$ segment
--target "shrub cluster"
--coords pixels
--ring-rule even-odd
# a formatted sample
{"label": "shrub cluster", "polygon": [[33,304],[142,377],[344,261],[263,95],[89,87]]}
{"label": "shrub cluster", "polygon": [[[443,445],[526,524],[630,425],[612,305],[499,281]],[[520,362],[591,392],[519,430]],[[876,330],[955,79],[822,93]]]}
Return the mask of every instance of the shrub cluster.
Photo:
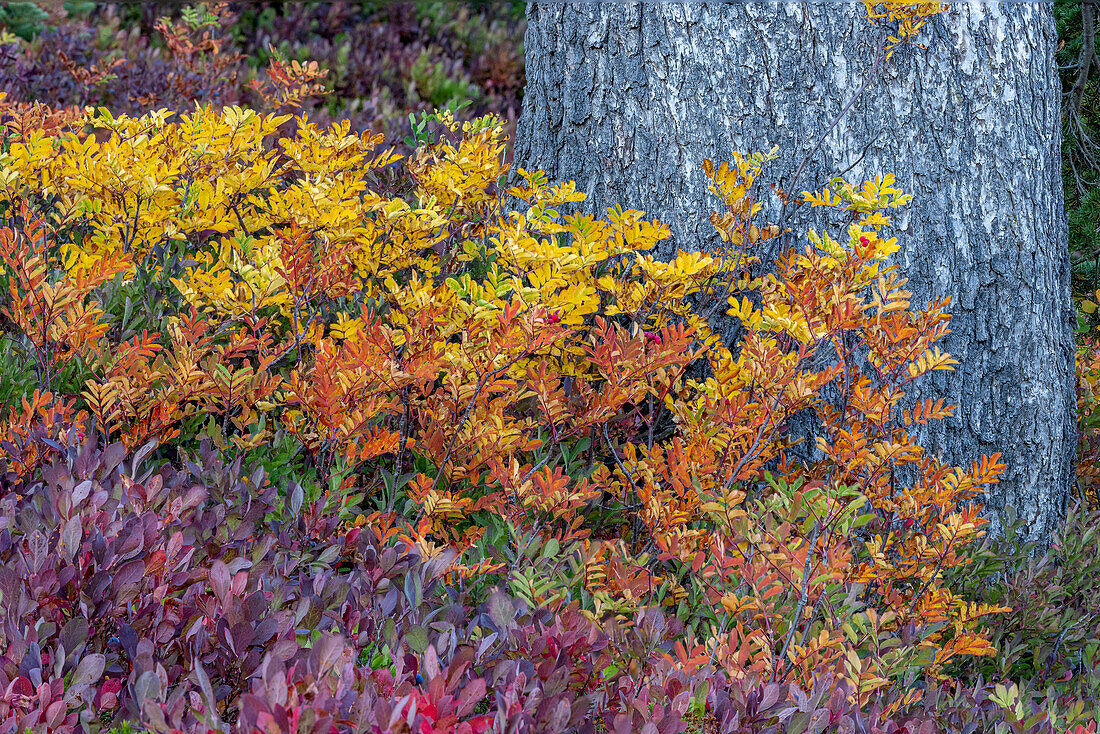
{"label": "shrub cluster", "polygon": [[[0,97],[0,436],[0,731],[688,732],[1091,732],[1100,713],[1100,608],[1089,586],[1098,571],[1100,514],[1086,507],[1098,460],[1086,441],[1079,466],[1084,499],[1048,552],[1017,541],[1012,517],[1002,540],[985,537],[979,498],[1003,469],[995,455],[961,468],[945,465],[910,439],[909,428],[951,414],[941,401],[906,402],[906,386],[954,363],[937,345],[950,324],[946,300],[915,306],[892,265],[891,211],[910,202],[889,175],[855,185],[838,178],[803,200],[833,213],[838,234],[814,231],[767,276],[753,277],[754,250],[782,233],[762,220],[756,194],[774,151],[705,164],[723,249],[658,261],[645,253],[670,232],[638,211],[560,217],[555,207],[584,198],[571,183],[552,185],[541,172],[518,171],[522,184],[505,191],[507,124],[493,114],[462,122],[446,109],[417,121],[405,157],[360,128],[221,104],[123,115]],[[160,28],[174,66],[155,73],[169,94],[233,97],[239,65],[220,32],[224,9],[204,9]],[[275,59],[251,87],[265,109],[283,112],[309,102],[322,75],[318,66]],[[1079,357],[1082,432],[1092,431],[1098,366],[1094,349]],[[125,67],[83,60],[72,69],[103,81]],[[809,440],[790,428],[808,415],[819,430]]]}
{"label": "shrub cluster", "polygon": [[[41,109],[13,107],[0,161],[7,332],[12,340],[4,505],[5,716],[14,728],[136,724],[157,731],[233,728],[475,730],[681,730],[698,725],[733,731],[980,729],[1051,730],[1095,716],[1091,597],[1083,590],[1049,594],[1034,611],[1015,607],[1028,581],[1066,566],[1025,567],[991,590],[960,582],[981,551],[977,493],[1001,471],[994,456],[965,470],[942,465],[907,438],[904,426],[939,418],[951,408],[930,401],[902,409],[903,386],[952,361],[934,345],[947,329],[946,302],[915,311],[886,257],[896,249],[887,212],[908,202],[887,177],[856,187],[839,180],[806,198],[852,222],[841,241],[822,231],[765,278],[747,276],[754,246],[780,233],[758,222],[752,193],[768,154],[705,167],[722,208],[711,217],[729,249],[657,262],[643,252],[669,233],[634,211],[560,218],[552,207],[581,195],[530,172],[510,194],[528,203],[524,211],[500,210],[503,127],[492,117],[462,124],[441,112],[442,131],[405,163],[417,187],[408,201],[371,192],[372,173],[397,157],[375,149],[381,138],[298,119],[293,135],[276,136],[287,117],[202,107],[174,122],[164,113],[118,118],[101,111],[46,129]],[[790,454],[789,420],[812,410],[823,428],[811,460]],[[716,301],[743,325],[735,352],[709,326]],[[1010,677],[1037,672],[1038,659],[1065,679],[1042,694]],[[1001,682],[983,683],[998,649],[1031,651],[1033,641],[1048,645],[1027,667],[1017,653],[1000,659]],[[1077,632],[1059,626],[1048,605],[1071,602],[1084,620]],[[1090,530],[1070,553],[1081,565],[1096,534]],[[897,492],[901,466],[916,480]]]}

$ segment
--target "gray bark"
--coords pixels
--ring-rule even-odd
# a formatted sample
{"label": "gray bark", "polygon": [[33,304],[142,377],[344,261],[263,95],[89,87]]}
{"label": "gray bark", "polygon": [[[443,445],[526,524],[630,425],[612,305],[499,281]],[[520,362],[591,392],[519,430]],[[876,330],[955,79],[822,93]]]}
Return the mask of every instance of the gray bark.
{"label": "gray bark", "polygon": [[[953,418],[933,424],[916,438],[941,459],[966,466],[983,454],[1001,453],[1009,469],[985,501],[992,514],[1009,505],[1026,521],[1032,538],[1046,540],[1062,521],[1072,479],[1076,441],[1072,304],[1059,158],[1060,126],[1054,20],[1047,4],[958,1],[921,31],[921,48],[902,48],[892,57],[809,162],[796,190],[818,188],[841,171],[853,182],[891,171],[915,201],[895,218],[894,232],[904,247],[896,258],[918,305],[943,294],[951,296],[952,333],[942,346],[960,362],[954,372],[938,372],[919,381],[919,397],[943,397],[959,406]],[[597,215],[613,204],[639,209],[671,226],[673,241],[665,250],[713,246],[718,237],[707,218],[718,203],[707,191],[701,163],[779,145],[781,157],[764,174],[789,188],[793,171],[866,78],[882,33],[868,23],[861,3],[747,2],[724,4],[572,4],[529,2],[525,41],[527,84],[516,142],[515,167],[545,170],[551,180],[572,181],[590,197],[578,210]],[[791,222],[800,247],[811,221],[802,209]],[[772,199],[769,215],[774,222],[781,206]]]}

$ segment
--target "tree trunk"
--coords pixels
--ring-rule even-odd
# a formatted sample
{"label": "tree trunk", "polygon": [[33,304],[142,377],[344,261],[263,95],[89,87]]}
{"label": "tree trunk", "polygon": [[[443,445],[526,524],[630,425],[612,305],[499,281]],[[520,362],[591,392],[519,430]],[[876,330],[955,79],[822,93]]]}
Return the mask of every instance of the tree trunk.
{"label": "tree trunk", "polygon": [[[1009,468],[985,502],[992,512],[1011,505],[1035,539],[1047,540],[1063,519],[1073,474],[1076,439],[1072,303],[1060,173],[1060,91],[1054,60],[1056,42],[1053,15],[1045,3],[960,1],[921,29],[919,40],[928,47],[898,49],[808,162],[796,191],[818,188],[838,173],[853,181],[894,172],[900,188],[916,198],[893,221],[902,251],[896,256],[917,305],[942,294],[951,296],[952,332],[943,345],[960,363],[953,372],[935,372],[914,386],[921,397],[943,397],[958,406],[954,417],[927,427],[916,440],[946,461],[967,466],[982,454],[1001,453]],[[525,40],[527,83],[516,144],[515,167],[546,170],[551,180],[572,181],[590,197],[579,209],[594,215],[617,203],[669,224],[674,237],[666,249],[710,247],[719,240],[707,217],[717,202],[707,191],[701,164],[778,145],[781,158],[765,169],[765,177],[790,190],[794,171],[867,77],[883,33],[868,22],[862,3],[760,2],[711,4],[531,3]],[[799,247],[812,220],[803,208],[792,221]],[[774,197],[765,210],[775,222],[780,206]]]}

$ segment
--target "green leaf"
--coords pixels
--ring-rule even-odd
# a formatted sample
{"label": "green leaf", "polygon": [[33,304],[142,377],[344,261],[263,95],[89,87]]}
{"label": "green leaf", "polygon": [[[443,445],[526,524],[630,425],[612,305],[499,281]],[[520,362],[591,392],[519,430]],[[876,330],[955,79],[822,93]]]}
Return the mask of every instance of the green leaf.
{"label": "green leaf", "polygon": [[423,654],[427,648],[429,642],[426,628],[419,626],[412,626],[405,632],[405,640],[411,649],[418,654]]}

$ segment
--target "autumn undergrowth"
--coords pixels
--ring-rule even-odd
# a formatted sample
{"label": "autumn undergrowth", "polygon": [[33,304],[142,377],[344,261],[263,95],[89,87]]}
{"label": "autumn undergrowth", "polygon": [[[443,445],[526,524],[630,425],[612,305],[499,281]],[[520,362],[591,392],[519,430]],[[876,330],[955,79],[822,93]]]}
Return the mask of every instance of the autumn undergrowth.
{"label": "autumn undergrowth", "polygon": [[[951,407],[929,400],[902,408],[905,386],[954,362],[936,346],[949,326],[946,300],[915,308],[889,260],[891,211],[909,203],[888,176],[855,186],[839,179],[804,198],[849,223],[840,236],[815,231],[768,276],[751,278],[752,250],[781,232],[759,220],[754,192],[773,152],[704,167],[719,206],[712,218],[726,248],[660,262],[646,254],[669,230],[633,211],[609,210],[605,218],[559,217],[554,207],[581,198],[570,184],[551,185],[536,171],[510,191],[526,208],[502,211],[501,121],[454,122],[446,111],[405,168],[417,188],[406,200],[371,192],[373,171],[398,161],[374,136],[297,120],[293,136],[277,135],[287,117],[230,107],[134,118],[13,106],[0,160],[4,318],[13,383],[6,403],[0,556],[4,558],[5,720],[20,728],[95,728],[129,721],[150,730],[346,727],[435,731],[535,728],[683,731],[687,721],[710,720],[723,731],[800,731],[827,718],[831,727],[990,726],[1058,730],[1094,717],[1097,610],[1083,580],[1095,573],[1095,515],[1075,511],[1069,531],[1042,560],[983,539],[980,494],[1002,471],[995,455],[964,469],[943,465],[908,438],[907,427],[950,415]],[[823,428],[812,462],[791,451],[790,418],[814,410]],[[743,325],[735,355],[693,305],[719,302]],[[899,490],[900,467],[917,480]]]}
{"label": "autumn undergrowth", "polygon": [[[1048,551],[1021,542],[1020,522],[1003,517],[1004,538],[988,538],[980,499],[1004,469],[997,454],[950,467],[915,443],[909,431],[953,413],[941,400],[906,401],[907,388],[956,363],[937,345],[949,330],[950,302],[913,303],[890,257],[901,247],[890,231],[894,211],[911,202],[889,175],[798,194],[832,221],[781,256],[772,274],[752,276],[757,252],[784,231],[763,219],[758,195],[776,150],[704,165],[720,249],[657,260],[647,253],[670,232],[638,211],[610,208],[602,218],[557,213],[584,195],[533,170],[506,192],[506,123],[494,115],[459,122],[447,108],[414,120],[411,156],[382,148],[383,136],[284,114],[318,91],[323,69],[274,57],[256,89],[265,111],[213,105],[129,115],[0,99],[0,365],[0,731],[356,731],[1089,732],[1100,714],[1100,608],[1090,586],[1100,570],[1095,499],[1098,349],[1082,348],[1078,364],[1081,425],[1080,496]],[[165,29],[181,55],[207,42],[203,25]],[[807,412],[821,428],[808,451],[788,426]],[[721,339],[731,318],[742,325],[736,344]]]}

